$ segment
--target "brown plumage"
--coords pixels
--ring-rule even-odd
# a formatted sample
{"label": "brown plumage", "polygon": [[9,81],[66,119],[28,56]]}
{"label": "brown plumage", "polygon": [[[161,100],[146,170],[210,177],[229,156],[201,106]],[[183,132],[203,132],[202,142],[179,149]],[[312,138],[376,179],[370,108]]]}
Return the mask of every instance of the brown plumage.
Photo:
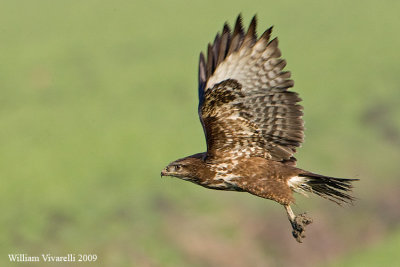
{"label": "brown plumage", "polygon": [[161,171],[161,175],[181,178],[211,189],[238,191],[244,191],[260,197],[273,200],[284,205],[293,229],[293,235],[300,243],[304,237],[304,228],[312,221],[303,214],[295,216],[290,207],[294,202],[293,191],[304,194],[313,193],[339,204],[350,203],[355,199],[347,192],[351,191],[353,179],[334,178],[316,174],[296,168],[296,160],[293,155],[304,140],[304,134],[302,106],[298,104],[301,100],[297,93],[289,90],[294,84],[290,77],[290,72],[283,70],[287,63],[281,57],[277,38],[270,40],[272,28],[267,29],[258,39],[256,33],[256,17],[253,17],[246,34],[239,14],[233,32],[226,23],[221,34],[217,34],[213,43],[208,45],[207,60],[201,52],[199,63],[199,115],[205,134],[207,145],[207,152],[197,154],[174,161]]}

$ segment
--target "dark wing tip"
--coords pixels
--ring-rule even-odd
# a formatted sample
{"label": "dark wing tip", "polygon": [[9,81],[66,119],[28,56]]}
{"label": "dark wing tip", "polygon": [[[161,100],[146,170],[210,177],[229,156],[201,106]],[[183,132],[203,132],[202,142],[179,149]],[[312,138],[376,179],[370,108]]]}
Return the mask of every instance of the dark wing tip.
{"label": "dark wing tip", "polygon": [[216,47],[216,52],[217,50],[216,57],[216,66],[217,66],[226,58],[228,50],[228,48],[231,36],[231,31],[229,25],[226,23],[225,22],[224,26],[219,42],[218,47]]}
{"label": "dark wing tip", "polygon": [[256,34],[257,18],[257,17],[258,16],[254,15],[249,26],[247,34],[252,33],[249,35],[251,35],[256,39],[257,39]]}
{"label": "dark wing tip", "polygon": [[201,84],[205,84],[206,80],[206,63],[205,58],[203,52],[201,52],[199,58],[199,71],[198,76],[200,85]]}
{"label": "dark wing tip", "polygon": [[226,21],[224,24],[222,35],[226,33],[229,33],[230,35],[231,30],[229,25]]}
{"label": "dark wing tip", "polygon": [[278,47],[278,43],[279,43],[278,37],[274,37],[276,38],[272,39],[270,43],[268,44],[269,46]]}
{"label": "dark wing tip", "polygon": [[207,79],[211,76],[214,70],[213,69],[213,47],[209,42],[208,46],[207,51],[206,71]]}
{"label": "dark wing tip", "polygon": [[206,67],[206,61],[203,52],[201,52],[199,58],[199,70],[198,75],[199,87],[198,89],[199,103],[201,103],[203,102],[204,94],[204,88],[206,85],[207,80]]}
{"label": "dark wing tip", "polygon": [[272,32],[273,26],[272,26],[269,28],[261,35],[260,40],[262,39],[266,41],[267,43],[269,40]]}
{"label": "dark wing tip", "polygon": [[[253,46],[257,41],[256,27],[257,25],[257,15],[253,16],[246,34],[245,35],[243,24],[242,14],[240,13],[237,17],[232,32],[229,25],[225,22],[221,33],[217,33],[213,43],[208,45],[206,56],[200,56],[199,67],[199,90],[204,90],[208,79],[211,77],[218,65],[222,62],[231,54],[237,51],[242,47],[247,46]],[[268,41],[273,27],[268,28],[259,39],[263,38]],[[271,45],[275,45],[271,40]]]}
{"label": "dark wing tip", "polygon": [[244,32],[243,27],[243,23],[242,14],[240,13],[237,18],[236,21],[234,31],[234,35],[240,32],[242,33]]}
{"label": "dark wing tip", "polygon": [[257,40],[256,30],[257,20],[257,19],[255,15],[252,19],[246,34],[244,37],[244,39],[241,45],[241,47],[252,47],[255,43]]}

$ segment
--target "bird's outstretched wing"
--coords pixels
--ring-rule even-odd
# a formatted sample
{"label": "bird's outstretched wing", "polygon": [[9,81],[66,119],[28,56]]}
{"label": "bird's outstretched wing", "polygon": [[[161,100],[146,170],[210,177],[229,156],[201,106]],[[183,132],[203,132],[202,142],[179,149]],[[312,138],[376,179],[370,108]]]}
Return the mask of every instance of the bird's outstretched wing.
{"label": "bird's outstretched wing", "polygon": [[207,157],[212,158],[223,153],[230,153],[233,157],[237,156],[252,157],[257,156],[278,161],[295,163],[293,155],[302,142],[304,137],[303,132],[302,107],[297,103],[301,100],[295,92],[288,91],[294,84],[290,77],[290,72],[282,71],[286,64],[285,60],[280,59],[281,54],[278,45],[278,39],[269,40],[272,28],[267,29],[259,39],[256,35],[256,17],[253,18],[246,34],[243,29],[241,16],[239,15],[233,33],[226,23],[221,34],[217,34],[213,43],[208,45],[207,60],[201,52],[199,64],[199,114],[206,137],[207,145]]}

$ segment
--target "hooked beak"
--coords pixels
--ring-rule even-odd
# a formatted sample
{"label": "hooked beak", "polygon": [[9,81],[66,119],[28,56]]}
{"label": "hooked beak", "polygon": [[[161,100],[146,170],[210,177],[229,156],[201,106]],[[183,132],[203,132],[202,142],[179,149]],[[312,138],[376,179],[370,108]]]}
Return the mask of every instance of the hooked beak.
{"label": "hooked beak", "polygon": [[168,170],[169,172],[168,167],[168,166],[162,170],[161,173],[161,178],[164,176],[168,176]]}

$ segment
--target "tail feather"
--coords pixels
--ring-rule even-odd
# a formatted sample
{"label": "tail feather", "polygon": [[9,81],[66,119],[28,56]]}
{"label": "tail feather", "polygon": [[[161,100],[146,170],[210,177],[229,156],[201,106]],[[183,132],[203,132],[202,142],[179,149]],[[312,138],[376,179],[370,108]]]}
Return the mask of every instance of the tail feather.
{"label": "tail feather", "polygon": [[316,174],[312,173],[304,173],[299,175],[299,177],[304,177],[303,184],[299,186],[301,186],[301,190],[308,192],[313,193],[338,204],[338,205],[342,205],[344,203],[348,204],[352,204],[355,198],[347,192],[351,192],[353,187],[352,182],[360,180],[358,179],[350,179],[330,177]]}

